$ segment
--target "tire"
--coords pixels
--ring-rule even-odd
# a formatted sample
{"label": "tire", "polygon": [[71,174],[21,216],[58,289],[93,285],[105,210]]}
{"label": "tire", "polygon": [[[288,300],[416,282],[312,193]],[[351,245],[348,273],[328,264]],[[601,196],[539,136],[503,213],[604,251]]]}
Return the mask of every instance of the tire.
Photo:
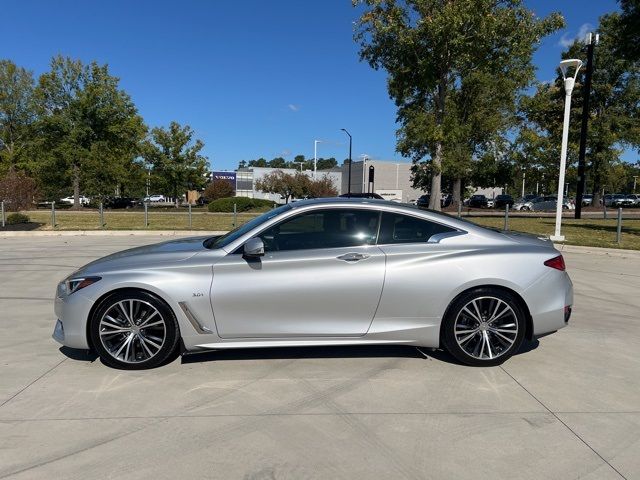
{"label": "tire", "polygon": [[[514,295],[504,290],[491,288],[479,288],[464,293],[457,297],[449,307],[442,323],[442,338],[445,349],[459,361],[470,366],[495,366],[501,364],[519,350],[524,338],[526,326],[526,316]],[[491,321],[492,316],[497,317]]]}
{"label": "tire", "polygon": [[177,351],[180,338],[179,328],[175,315],[169,306],[157,296],[147,292],[138,290],[123,290],[114,293],[102,300],[90,318],[89,331],[92,344],[105,365],[115,368],[129,370],[148,369],[158,367],[172,359]]}
{"label": "tire", "polygon": [[520,209],[523,211],[530,211],[530,208],[525,206],[524,206]]}

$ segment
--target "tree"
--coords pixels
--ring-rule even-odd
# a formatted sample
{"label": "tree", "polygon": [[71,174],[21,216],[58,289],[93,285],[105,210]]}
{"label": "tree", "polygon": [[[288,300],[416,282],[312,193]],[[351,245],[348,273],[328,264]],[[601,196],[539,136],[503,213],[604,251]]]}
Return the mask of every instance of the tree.
{"label": "tree", "polygon": [[326,170],[331,169],[337,166],[337,162],[335,158],[331,157],[326,159],[324,158],[318,158],[317,161],[317,169],[320,170]]}
{"label": "tree", "polygon": [[[587,140],[587,189],[594,194],[593,205],[598,205],[603,186],[611,190],[619,182],[616,178],[623,146],[638,148],[640,144],[640,62],[619,56],[617,36],[620,30],[621,17],[617,12],[601,16],[599,25],[600,41],[597,47],[592,80],[592,90],[590,100],[589,125]],[[535,94],[523,103],[527,123],[525,131],[528,135],[523,143],[523,148],[537,151],[535,155],[547,175],[555,179],[558,175],[558,161],[561,142],[563,107],[565,92],[559,69],[553,84],[538,84]],[[584,69],[580,70],[573,93],[572,112],[569,135],[568,166],[577,161],[580,124],[577,120],[582,113]],[[563,58],[583,58],[584,45],[578,40],[562,53]]]}
{"label": "tree", "polygon": [[463,80],[476,71],[504,76],[513,76],[515,85],[525,85],[532,72],[531,57],[539,39],[564,25],[559,13],[540,20],[518,0],[365,0],[361,2],[354,0],[354,5],[363,3],[368,7],[358,21],[355,39],[361,44],[360,57],[376,69],[384,68],[388,74],[388,92],[398,108],[399,136],[398,149],[404,156],[410,156],[431,179],[429,208],[440,209],[442,171],[446,145],[446,126],[449,121],[452,94],[459,90]]}
{"label": "tree", "polygon": [[307,187],[308,191],[307,196],[311,198],[318,198],[335,197],[338,195],[338,191],[329,175],[323,175],[322,177],[315,179],[311,179]]}
{"label": "tree", "polygon": [[619,30],[609,33],[616,35],[616,51],[627,60],[632,61],[640,61],[640,2],[637,0],[620,0],[620,4],[622,12],[620,16]]}
{"label": "tree", "polygon": [[108,66],[95,63],[85,65],[79,60],[73,60],[67,57],[57,56],[52,59],[51,70],[40,77],[35,93],[39,112],[37,131],[38,171],[49,189],[49,193],[55,189],[53,183],[57,180],[58,191],[67,187],[70,177],[74,198],[74,208],[78,208],[81,182],[88,190],[82,193],[105,194],[114,190],[118,184],[128,173],[139,152],[146,128],[129,96],[118,87],[119,79],[109,74]]}
{"label": "tree", "polygon": [[7,210],[14,211],[26,210],[33,206],[33,203],[37,194],[37,190],[34,179],[28,176],[23,172],[16,172],[15,168],[11,167],[5,177],[0,179],[0,200],[4,200]]}
{"label": "tree", "polygon": [[157,127],[152,129],[150,137],[145,143],[144,156],[146,162],[152,166],[153,172],[163,184],[165,191],[169,191],[176,200],[177,205],[179,193],[192,189],[201,188],[205,183],[205,175],[208,164],[207,158],[199,153],[205,145],[200,139],[193,141],[194,133],[189,125],[182,126],[176,122],[171,122],[168,129]]}
{"label": "tree", "polygon": [[11,60],[0,60],[0,172],[16,167],[21,160],[25,161],[24,155],[32,132],[32,126],[36,117],[33,98],[34,86],[34,81],[32,73],[21,67],[16,66]]}
{"label": "tree", "polygon": [[229,181],[221,179],[213,179],[207,186],[204,191],[203,195],[205,199],[209,202],[220,198],[226,198],[235,196],[235,191],[233,187]]}
{"label": "tree", "polygon": [[279,195],[288,203],[290,198],[301,191],[300,190],[297,176],[286,173],[281,170],[277,170],[265,175],[256,181],[256,189],[265,192]]}

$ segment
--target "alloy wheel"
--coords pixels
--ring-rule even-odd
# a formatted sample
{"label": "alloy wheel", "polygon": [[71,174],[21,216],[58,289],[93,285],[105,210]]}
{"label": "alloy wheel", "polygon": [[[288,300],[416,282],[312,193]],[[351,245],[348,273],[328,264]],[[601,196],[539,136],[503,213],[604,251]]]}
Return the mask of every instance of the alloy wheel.
{"label": "alloy wheel", "polygon": [[145,362],[156,356],[164,344],[167,336],[167,326],[165,320],[157,308],[150,303],[137,299],[125,299],[116,302],[105,311],[99,323],[99,334],[102,345],[113,358],[119,361],[132,364]]}
{"label": "alloy wheel", "polygon": [[511,349],[518,336],[518,322],[515,311],[502,299],[490,296],[485,296],[472,299],[460,310],[455,320],[454,329],[455,338],[458,345],[467,355],[480,360],[489,360],[498,358]]}

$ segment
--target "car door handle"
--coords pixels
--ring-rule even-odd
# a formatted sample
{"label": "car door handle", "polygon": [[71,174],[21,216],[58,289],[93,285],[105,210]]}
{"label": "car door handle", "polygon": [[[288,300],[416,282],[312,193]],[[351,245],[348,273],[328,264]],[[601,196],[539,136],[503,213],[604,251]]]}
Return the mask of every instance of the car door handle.
{"label": "car door handle", "polygon": [[342,260],[348,262],[355,262],[369,258],[370,256],[369,254],[357,253],[348,253],[337,257],[337,259]]}

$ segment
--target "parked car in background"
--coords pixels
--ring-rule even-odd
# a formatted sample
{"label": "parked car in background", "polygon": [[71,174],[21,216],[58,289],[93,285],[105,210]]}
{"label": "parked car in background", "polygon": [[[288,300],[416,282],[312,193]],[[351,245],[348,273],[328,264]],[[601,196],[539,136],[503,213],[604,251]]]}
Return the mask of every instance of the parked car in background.
{"label": "parked car in background", "polygon": [[[90,203],[90,199],[84,195],[80,195],[79,198],[79,202],[81,206],[85,206],[89,204]],[[66,197],[60,199],[60,202],[73,205],[74,203],[74,195]]]}
{"label": "parked car in background", "polygon": [[633,207],[640,207],[640,194],[628,194],[626,197],[629,202],[628,206]]}
{"label": "parked car in background", "polygon": [[[415,204],[420,208],[428,208],[430,200],[430,194],[425,194],[418,198]],[[451,195],[447,194],[443,194],[441,198],[441,209],[451,205],[452,200]]]}
{"label": "parked car in background", "polygon": [[108,197],[104,200],[103,205],[105,208],[116,209],[126,209],[135,207],[139,202],[139,200],[134,198],[128,197]]}
{"label": "parked car in background", "polygon": [[584,194],[582,198],[582,206],[591,206],[593,202],[593,195],[591,194]]}
{"label": "parked car in background", "polygon": [[468,202],[468,206],[472,208],[487,208],[488,206],[488,200],[486,196],[484,195],[477,194],[471,196]]}
{"label": "parked car in background", "polygon": [[144,198],[143,202],[166,202],[166,199],[164,195],[154,194],[156,195],[151,195]]}
{"label": "parked car in background", "polygon": [[[520,205],[519,206],[518,210],[527,211],[550,211],[556,209],[557,201],[557,196],[541,196],[533,199]],[[575,206],[570,200],[564,199],[562,208],[565,210],[574,210]]]}
{"label": "parked car in background", "polygon": [[494,202],[494,208],[497,208],[504,209],[508,204],[511,209],[515,203],[513,198],[511,195],[503,194],[504,195],[499,195],[495,197]]}

